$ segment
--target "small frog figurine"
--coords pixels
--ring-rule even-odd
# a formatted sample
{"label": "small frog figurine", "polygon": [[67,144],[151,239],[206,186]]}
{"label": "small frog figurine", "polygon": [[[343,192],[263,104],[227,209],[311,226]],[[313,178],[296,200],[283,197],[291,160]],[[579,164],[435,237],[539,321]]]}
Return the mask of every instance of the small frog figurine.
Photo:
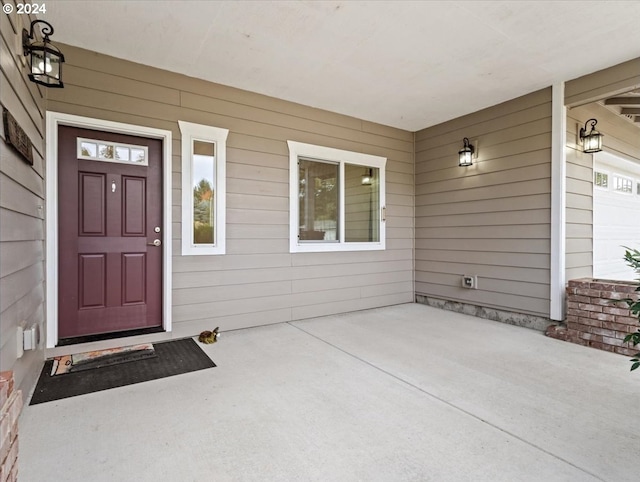
{"label": "small frog figurine", "polygon": [[202,343],[206,344],[210,344],[215,343],[220,335],[218,334],[219,327],[217,327],[212,331],[208,331],[208,330],[201,332],[198,338],[198,340]]}

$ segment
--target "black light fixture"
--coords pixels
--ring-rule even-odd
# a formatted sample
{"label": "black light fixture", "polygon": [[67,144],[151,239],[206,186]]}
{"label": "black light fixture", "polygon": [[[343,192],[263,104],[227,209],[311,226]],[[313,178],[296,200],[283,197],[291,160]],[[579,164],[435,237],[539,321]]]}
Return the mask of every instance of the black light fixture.
{"label": "black light fixture", "polygon": [[[33,20],[30,25],[30,31],[23,29],[22,33],[23,47],[23,54],[30,57],[30,72],[28,76],[31,81],[47,87],[58,88],[63,88],[62,75],[62,63],[65,61],[63,53],[49,41],[49,35],[53,34],[54,30],[51,24],[43,20]],[[39,23],[46,24],[41,30],[43,37],[42,41],[34,41],[34,26]]]}
{"label": "black light fixture", "polygon": [[472,160],[474,152],[474,146],[470,143],[469,139],[465,137],[463,140],[464,144],[462,149],[458,151],[459,157],[459,166],[463,167],[472,166]]}
{"label": "black light fixture", "polygon": [[[583,148],[583,152],[588,153],[593,153],[602,151],[602,141],[603,135],[594,128],[597,123],[597,119],[592,118],[585,123],[585,127],[580,128],[579,135]],[[587,132],[587,127],[589,124],[591,128],[589,132]]]}

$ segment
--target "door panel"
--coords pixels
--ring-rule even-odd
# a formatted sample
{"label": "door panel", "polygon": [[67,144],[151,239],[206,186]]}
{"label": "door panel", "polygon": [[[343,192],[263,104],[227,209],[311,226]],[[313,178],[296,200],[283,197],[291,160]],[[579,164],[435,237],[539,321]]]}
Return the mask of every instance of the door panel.
{"label": "door panel", "polygon": [[123,253],[122,258],[122,293],[123,305],[129,305],[145,302],[146,284],[146,253]]}
{"label": "door panel", "polygon": [[[59,130],[59,214],[59,338],[67,338],[162,326],[162,246],[153,246],[153,240],[162,236],[154,231],[155,226],[162,228],[162,142],[157,140],[62,126]],[[148,166],[132,163],[77,159],[77,137],[148,147]]]}
{"label": "door panel", "polygon": [[122,176],[123,191],[122,218],[124,220],[122,234],[124,236],[146,236],[146,204],[144,201],[146,197],[146,179]]}
{"label": "door panel", "polygon": [[105,282],[106,274],[106,257],[104,253],[98,254],[79,254],[79,280],[80,300],[79,309],[96,308],[104,308],[106,305],[106,286]]}
{"label": "door panel", "polygon": [[80,172],[79,177],[80,198],[79,200],[81,209],[78,210],[79,214],[79,236],[87,236],[106,235],[106,230],[105,215],[106,207],[105,190],[106,178],[104,174]]}

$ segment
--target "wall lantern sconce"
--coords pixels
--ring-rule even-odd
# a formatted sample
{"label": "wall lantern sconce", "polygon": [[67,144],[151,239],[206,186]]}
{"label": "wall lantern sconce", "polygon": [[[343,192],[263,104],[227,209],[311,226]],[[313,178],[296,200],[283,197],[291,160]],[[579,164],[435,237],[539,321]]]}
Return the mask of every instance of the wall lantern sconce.
{"label": "wall lantern sconce", "polygon": [[459,157],[459,166],[464,167],[471,166],[473,157],[475,151],[474,146],[470,143],[469,139],[465,137],[463,140],[464,144],[462,149],[458,151]]}
{"label": "wall lantern sconce", "polygon": [[368,186],[372,185],[372,180],[373,176],[371,168],[367,168],[361,178],[361,184],[364,185]]}
{"label": "wall lantern sconce", "polygon": [[[43,20],[35,20],[31,22],[29,33],[25,28],[22,32],[23,50],[24,56],[30,56],[30,72],[28,76],[31,81],[44,86],[55,88],[63,88],[62,75],[61,76],[62,64],[65,61],[63,53],[49,41],[49,35],[53,34],[54,30],[51,24]],[[46,24],[41,30],[43,37],[42,41],[34,41],[34,26],[38,23]]]}
{"label": "wall lantern sconce", "polygon": [[[583,148],[583,152],[588,153],[593,153],[602,151],[602,141],[603,135],[594,128],[597,123],[597,119],[592,118],[585,123],[585,127],[580,128],[579,137],[582,143]],[[587,127],[589,124],[591,128],[589,132],[587,132]]]}

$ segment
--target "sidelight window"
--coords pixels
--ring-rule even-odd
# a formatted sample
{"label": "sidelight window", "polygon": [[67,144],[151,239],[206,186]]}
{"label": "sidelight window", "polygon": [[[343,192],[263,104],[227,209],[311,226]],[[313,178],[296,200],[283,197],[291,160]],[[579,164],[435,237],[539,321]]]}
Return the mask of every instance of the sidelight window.
{"label": "sidelight window", "polygon": [[226,141],[229,130],[208,126],[179,121],[182,138],[182,255],[212,255],[225,253],[225,211],[226,189],[225,179]]}

